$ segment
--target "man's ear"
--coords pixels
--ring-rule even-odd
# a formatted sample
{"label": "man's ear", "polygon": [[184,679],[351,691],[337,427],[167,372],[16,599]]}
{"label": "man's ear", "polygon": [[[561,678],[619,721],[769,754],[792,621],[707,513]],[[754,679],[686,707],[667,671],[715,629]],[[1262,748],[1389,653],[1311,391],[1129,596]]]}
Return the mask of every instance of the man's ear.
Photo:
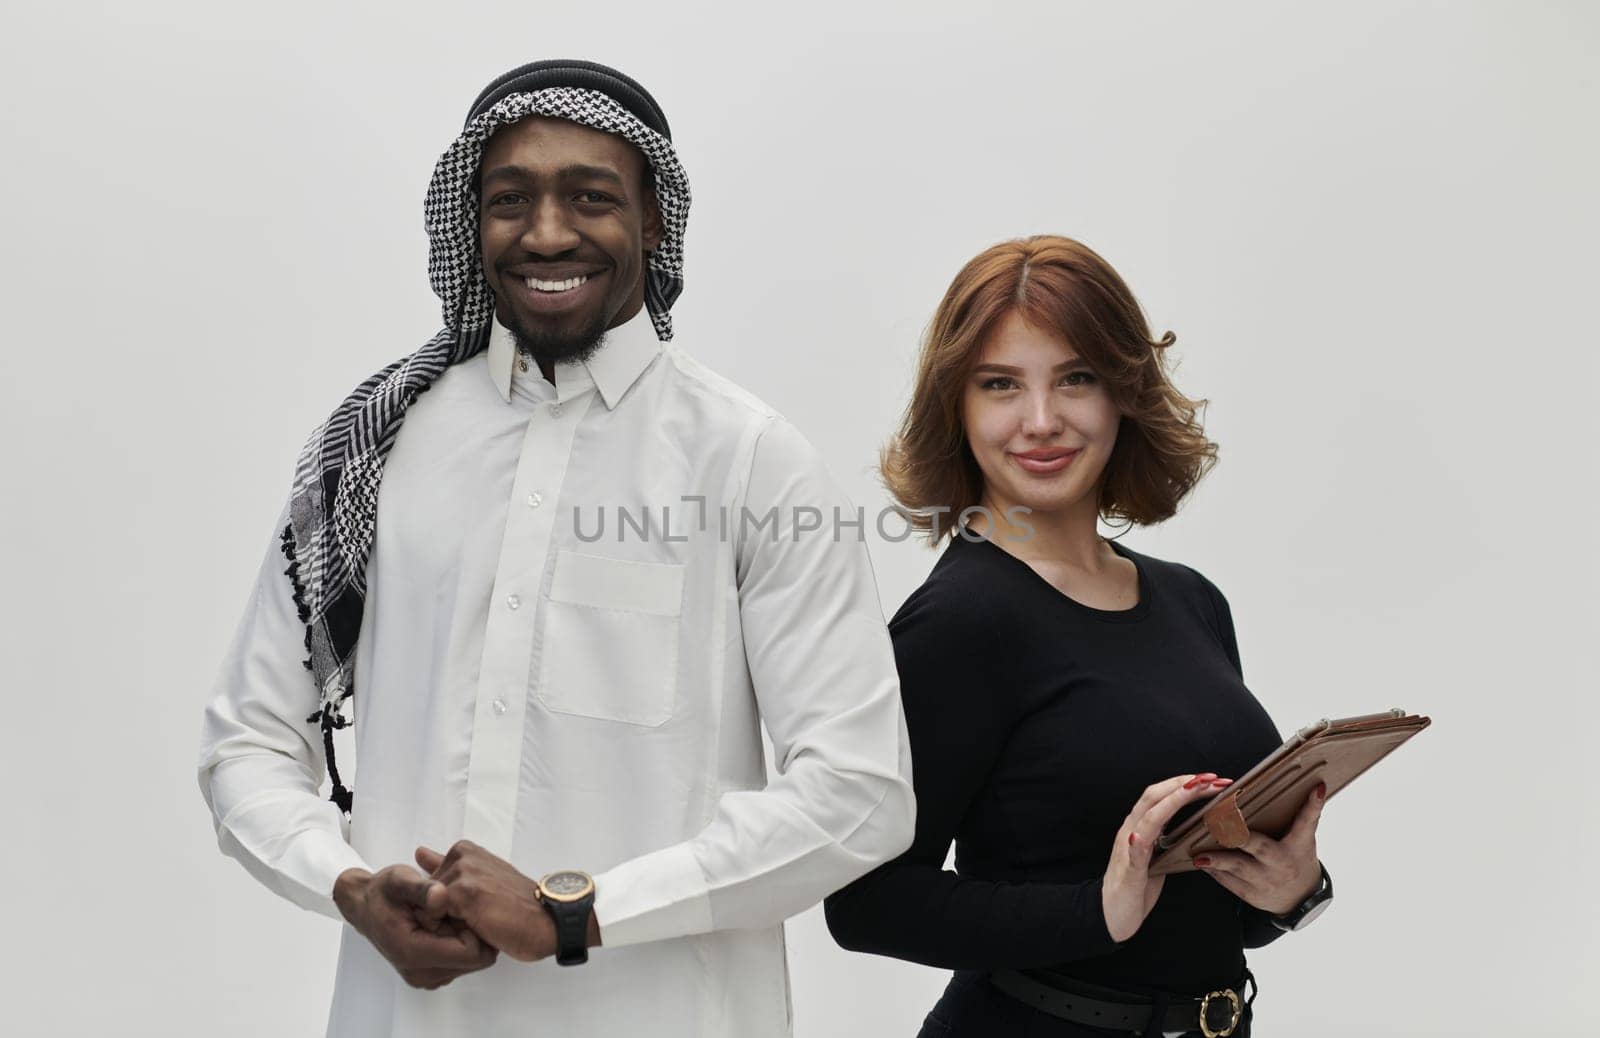
{"label": "man's ear", "polygon": [[663,224],[654,188],[646,188],[644,195],[644,211],[642,223],[642,240],[644,252],[653,252],[660,244],[664,233]]}

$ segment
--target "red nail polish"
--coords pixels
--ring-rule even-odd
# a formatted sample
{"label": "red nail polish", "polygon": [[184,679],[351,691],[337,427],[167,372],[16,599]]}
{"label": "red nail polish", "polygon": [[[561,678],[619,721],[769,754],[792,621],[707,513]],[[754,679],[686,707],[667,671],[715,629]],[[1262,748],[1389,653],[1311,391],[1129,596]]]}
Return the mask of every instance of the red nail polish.
{"label": "red nail polish", "polygon": [[1211,863],[1211,859],[1206,856],[1202,856],[1192,859],[1195,865],[1200,868],[1209,867]]}
{"label": "red nail polish", "polygon": [[1129,844],[1133,846],[1136,842],[1136,833],[1130,832],[1129,839]]}
{"label": "red nail polish", "polygon": [[1206,780],[1197,777],[1184,785],[1184,790],[1192,789],[1204,783]]}
{"label": "red nail polish", "polygon": [[1316,794],[1319,800],[1325,800],[1327,795],[1327,788],[1325,782],[1319,782],[1316,788]]}
{"label": "red nail polish", "polygon": [[1231,779],[1216,779],[1211,784],[1215,787],[1223,787],[1231,784],[1234,781]]}

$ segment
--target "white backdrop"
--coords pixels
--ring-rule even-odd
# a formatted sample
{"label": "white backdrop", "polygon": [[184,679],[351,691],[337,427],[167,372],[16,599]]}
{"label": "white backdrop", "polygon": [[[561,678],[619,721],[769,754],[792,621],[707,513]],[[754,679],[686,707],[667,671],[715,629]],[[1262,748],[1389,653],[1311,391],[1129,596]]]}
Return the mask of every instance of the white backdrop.
{"label": "white backdrop", "polygon": [[[1590,443],[1598,346],[1585,299],[1597,275],[1596,8],[1578,3],[809,5],[793,14],[677,3],[241,4],[10,3],[1,50],[7,340],[3,385],[6,711],[4,888],[8,896],[0,1034],[298,1036],[322,1031],[339,928],[273,897],[217,851],[193,773],[201,706],[240,611],[302,437],[354,382],[428,338],[439,319],[426,279],[421,204],[428,173],[479,88],[499,71],[542,56],[590,57],[636,75],[665,106],[694,188],[678,343],[793,418],[869,513],[886,503],[872,464],[908,393],[917,341],[947,281],[971,254],[1004,237],[1046,230],[1082,238],[1123,271],[1159,328],[1178,332],[1179,387],[1205,398],[1223,461],[1179,517],[1127,542],[1205,571],[1232,600],[1248,683],[1286,732],[1313,719],[1398,706],[1433,715],[1435,726],[1329,807],[1321,834],[1339,900],[1314,928],[1253,954],[1261,1035],[1596,1033],[1582,983],[1600,976],[1594,790],[1597,474]],[[798,1036],[912,1035],[946,974],[838,950],[815,909],[789,923]],[[916,542],[870,544],[886,616],[920,581],[936,557]]]}

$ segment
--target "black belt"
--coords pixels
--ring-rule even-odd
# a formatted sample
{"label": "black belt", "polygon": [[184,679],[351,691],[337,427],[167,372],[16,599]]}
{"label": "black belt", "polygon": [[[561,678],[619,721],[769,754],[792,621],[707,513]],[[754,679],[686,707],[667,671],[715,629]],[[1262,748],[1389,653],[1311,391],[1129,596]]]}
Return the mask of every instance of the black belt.
{"label": "black belt", "polygon": [[[1200,1031],[1209,1038],[1221,1038],[1233,1034],[1255,994],[1254,977],[1248,970],[1237,988],[1226,988],[1198,998],[1172,999],[1150,999],[1072,982],[1073,990],[1040,980],[1034,975],[1013,971],[999,971],[989,974],[995,988],[1044,1012],[1072,1022],[1097,1027],[1151,1033],[1151,1024],[1156,1024],[1155,1033]],[[1248,999],[1242,998],[1242,990],[1248,981],[1252,991]],[[1079,988],[1100,994],[1101,998],[1079,992]]]}

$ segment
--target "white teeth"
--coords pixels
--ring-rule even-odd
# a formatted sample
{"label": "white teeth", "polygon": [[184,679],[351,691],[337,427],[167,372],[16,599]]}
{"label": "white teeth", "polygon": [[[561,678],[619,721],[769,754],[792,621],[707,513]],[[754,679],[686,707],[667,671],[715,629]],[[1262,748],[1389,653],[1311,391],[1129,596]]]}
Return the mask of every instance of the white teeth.
{"label": "white teeth", "polygon": [[585,275],[558,281],[547,281],[531,277],[525,279],[527,286],[531,289],[547,292],[557,292],[569,290],[577,287],[586,282],[589,276]]}

